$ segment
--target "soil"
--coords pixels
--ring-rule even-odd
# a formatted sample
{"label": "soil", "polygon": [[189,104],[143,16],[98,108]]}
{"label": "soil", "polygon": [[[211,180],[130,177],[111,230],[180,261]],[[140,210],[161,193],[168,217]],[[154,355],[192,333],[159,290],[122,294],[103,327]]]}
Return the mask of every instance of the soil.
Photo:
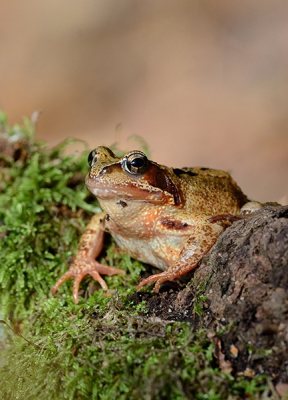
{"label": "soil", "polygon": [[133,302],[147,301],[150,315],[159,317],[164,320],[187,321],[196,329],[203,327],[208,328],[210,340],[216,343],[215,357],[218,359],[219,367],[224,371],[252,377],[261,374],[268,374],[275,384],[287,386],[288,380],[288,217],[288,206],[275,206],[267,205],[247,219],[235,222],[218,239],[216,243],[192,274],[192,280],[187,286],[185,282],[170,282],[163,284],[159,294],[137,293],[132,298]]}

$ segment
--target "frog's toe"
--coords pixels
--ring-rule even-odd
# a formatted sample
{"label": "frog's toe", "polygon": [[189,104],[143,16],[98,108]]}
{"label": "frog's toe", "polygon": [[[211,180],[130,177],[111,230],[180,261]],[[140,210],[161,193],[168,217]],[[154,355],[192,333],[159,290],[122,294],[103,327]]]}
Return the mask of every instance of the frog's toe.
{"label": "frog's toe", "polygon": [[163,277],[162,277],[156,281],[154,289],[155,294],[156,293],[158,293],[160,288],[160,285],[168,280],[171,280],[169,279],[165,276]]}
{"label": "frog's toe", "polygon": [[65,273],[65,274],[60,277],[51,289],[51,293],[54,294],[55,294],[61,285],[68,279],[74,276],[70,269]]}
{"label": "frog's toe", "polygon": [[79,287],[80,283],[85,276],[86,275],[89,273],[101,286],[104,291],[108,290],[108,288],[106,283],[104,280],[96,270],[90,270],[90,269],[87,271],[83,271],[75,275],[74,281],[73,284],[73,299],[74,303],[78,304],[78,299]]}
{"label": "frog's toe", "polygon": [[77,304],[78,302],[78,298],[79,286],[82,279],[83,278],[81,274],[77,275],[76,274],[74,280],[73,284],[73,288],[72,293],[74,303]]}
{"label": "frog's toe", "polygon": [[[101,264],[96,261],[95,261],[92,269],[90,270],[95,271],[95,269],[98,273],[110,276],[117,274],[126,274],[126,272],[124,270],[115,268],[114,267],[110,267],[103,264]],[[90,275],[94,277],[90,271],[89,273]],[[97,279],[96,279],[97,281],[99,280]]]}
{"label": "frog's toe", "polygon": [[173,278],[175,277],[169,276],[171,275],[166,273],[168,272],[163,272],[163,273],[152,275],[145,279],[140,282],[137,287],[137,290],[140,290],[143,286],[152,282],[156,281],[154,290],[157,294],[159,292],[160,286],[160,285],[166,281],[175,279]]}

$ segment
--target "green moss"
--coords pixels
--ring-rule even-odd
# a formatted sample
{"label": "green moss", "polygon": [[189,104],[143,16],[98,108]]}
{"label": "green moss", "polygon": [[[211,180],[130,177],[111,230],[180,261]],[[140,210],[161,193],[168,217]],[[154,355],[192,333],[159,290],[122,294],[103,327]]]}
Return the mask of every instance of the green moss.
{"label": "green moss", "polygon": [[[27,338],[36,344],[37,348],[17,337],[7,348],[5,364],[0,370],[0,376],[4,398],[9,400],[14,398],[37,399],[138,399],[224,399],[227,393],[234,391],[235,398],[245,391],[240,382],[219,371],[213,362],[213,346],[203,332],[194,333],[189,325],[178,323],[167,323],[137,316],[131,316],[131,308],[122,296],[114,296],[109,302],[98,292],[94,299],[90,298],[83,307],[75,306],[65,297],[59,300],[55,298],[46,301],[38,312],[30,317],[25,323],[25,331],[29,326],[29,334]],[[251,394],[251,384],[246,392]],[[257,393],[255,385],[252,390]]]}
{"label": "green moss", "polygon": [[0,301],[5,315],[13,311],[13,316],[18,319],[24,316],[27,309],[31,312],[39,301],[47,298],[50,289],[57,276],[66,269],[67,259],[72,255],[76,248],[79,235],[85,224],[83,220],[83,210],[87,212],[97,210],[96,202],[92,205],[86,202],[87,192],[84,187],[84,178],[86,167],[86,154],[85,150],[81,155],[65,155],[64,150],[73,141],[67,140],[55,149],[49,149],[43,144],[33,142],[33,131],[34,127],[25,120],[25,129],[21,132],[18,125],[10,129],[5,122],[0,128],[9,134],[10,138],[15,136],[22,137],[28,141],[26,148],[28,152],[26,159],[6,164],[0,171],[1,190],[0,199],[0,219],[3,225],[0,229],[8,231],[1,241],[0,261],[1,265],[0,278]]}
{"label": "green moss", "polygon": [[[134,306],[127,297],[135,290],[143,265],[126,255],[119,255],[112,240],[108,240],[101,262],[127,270],[127,274],[105,278],[110,289],[107,294],[95,284],[94,293],[82,298],[77,306],[72,301],[70,281],[63,284],[56,296],[51,296],[50,289],[60,275],[67,270],[67,262],[75,253],[80,235],[91,214],[99,209],[96,200],[89,195],[84,186],[84,177],[87,171],[87,151],[85,144],[78,142],[83,149],[79,154],[67,155],[67,147],[75,140],[68,140],[53,149],[34,140],[35,125],[25,118],[23,126],[9,127],[5,114],[0,113],[0,129],[11,141],[23,140],[23,157],[19,158],[3,154],[1,158],[0,181],[0,218],[3,237],[0,241],[0,301],[2,317],[9,324],[8,316],[27,341],[6,328],[6,338],[0,342],[0,398],[11,399],[114,399],[207,399],[242,398],[247,394],[256,398],[262,389],[257,381],[246,381],[243,377],[235,378],[218,370],[213,354],[214,346],[208,338],[206,331],[194,332],[188,324],[170,323],[147,317],[145,302]],[[85,288],[91,279],[87,278],[80,287]]]}

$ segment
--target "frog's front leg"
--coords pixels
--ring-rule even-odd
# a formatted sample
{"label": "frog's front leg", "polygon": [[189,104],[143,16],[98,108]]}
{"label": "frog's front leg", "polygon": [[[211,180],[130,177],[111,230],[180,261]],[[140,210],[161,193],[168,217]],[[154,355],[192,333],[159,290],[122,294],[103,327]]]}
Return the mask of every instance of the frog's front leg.
{"label": "frog's front leg", "polygon": [[77,253],[73,263],[68,270],[56,283],[50,291],[54,294],[63,282],[72,277],[74,277],[73,290],[73,299],[75,303],[78,303],[78,296],[79,284],[86,275],[91,275],[101,286],[104,290],[108,290],[106,283],[99,274],[111,275],[118,274],[125,274],[124,270],[113,268],[102,264],[96,261],[95,259],[100,253],[103,247],[104,237],[104,232],[101,226],[106,214],[103,212],[93,216],[90,222],[87,226],[80,240]]}
{"label": "frog's front leg", "polygon": [[156,281],[155,288],[155,292],[157,293],[161,284],[166,281],[171,281],[187,273],[195,268],[204,255],[208,252],[224,229],[224,225],[220,223],[211,224],[205,220],[205,223],[195,226],[195,230],[193,233],[188,239],[181,251],[177,260],[165,271],[159,274],[149,276],[149,277],[141,281],[138,286],[138,291],[143,286],[149,283]]}

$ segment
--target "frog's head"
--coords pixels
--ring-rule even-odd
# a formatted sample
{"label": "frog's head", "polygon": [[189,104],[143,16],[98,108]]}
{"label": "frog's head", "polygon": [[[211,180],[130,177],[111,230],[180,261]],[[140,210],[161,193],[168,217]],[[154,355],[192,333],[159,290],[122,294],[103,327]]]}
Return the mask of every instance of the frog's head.
{"label": "frog's head", "polygon": [[161,204],[171,204],[180,206],[181,202],[180,193],[171,176],[172,174],[171,169],[160,165],[148,159],[144,153],[138,150],[131,151],[122,157],[118,157],[108,148],[101,146],[89,153],[88,162],[90,166],[90,170],[85,181],[88,189],[97,197],[101,200],[123,199],[137,201],[143,201]]}

